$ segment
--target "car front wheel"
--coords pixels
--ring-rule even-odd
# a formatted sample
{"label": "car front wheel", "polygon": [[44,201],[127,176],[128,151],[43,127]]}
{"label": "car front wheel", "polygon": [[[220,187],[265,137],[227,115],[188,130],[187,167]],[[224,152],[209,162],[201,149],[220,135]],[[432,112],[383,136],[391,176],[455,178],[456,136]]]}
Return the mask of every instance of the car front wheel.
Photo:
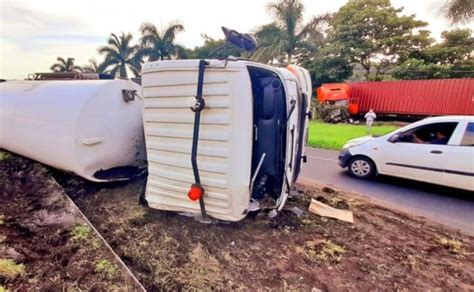
{"label": "car front wheel", "polygon": [[369,159],[365,157],[355,157],[349,162],[348,167],[349,173],[353,176],[359,178],[364,178],[362,179],[368,178],[374,175],[375,171],[375,166],[373,162]]}

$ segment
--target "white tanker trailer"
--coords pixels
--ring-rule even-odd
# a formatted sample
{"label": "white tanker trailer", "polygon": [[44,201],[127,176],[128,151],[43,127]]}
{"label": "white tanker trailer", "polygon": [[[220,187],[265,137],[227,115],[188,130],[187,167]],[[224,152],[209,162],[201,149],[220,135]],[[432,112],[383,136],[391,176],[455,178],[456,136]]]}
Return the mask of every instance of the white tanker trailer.
{"label": "white tanker trailer", "polygon": [[74,173],[92,181],[109,181],[126,179],[139,168],[145,166],[146,156],[144,147],[143,134],[141,88],[133,82],[125,80],[28,80],[26,81],[9,81],[0,83],[0,147],[59,169]]}

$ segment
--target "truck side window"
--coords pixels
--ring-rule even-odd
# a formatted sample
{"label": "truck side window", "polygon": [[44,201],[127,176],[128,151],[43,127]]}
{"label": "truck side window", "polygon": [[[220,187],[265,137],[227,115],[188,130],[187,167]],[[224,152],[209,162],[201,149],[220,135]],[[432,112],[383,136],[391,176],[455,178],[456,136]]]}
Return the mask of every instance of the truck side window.
{"label": "truck side window", "polygon": [[410,130],[402,134],[399,140],[401,142],[423,144],[429,144],[446,145],[448,142],[458,123],[456,122],[446,122],[444,123],[435,123],[427,125],[421,126],[417,128]]}
{"label": "truck side window", "polygon": [[468,123],[460,145],[463,146],[474,146],[474,123]]}

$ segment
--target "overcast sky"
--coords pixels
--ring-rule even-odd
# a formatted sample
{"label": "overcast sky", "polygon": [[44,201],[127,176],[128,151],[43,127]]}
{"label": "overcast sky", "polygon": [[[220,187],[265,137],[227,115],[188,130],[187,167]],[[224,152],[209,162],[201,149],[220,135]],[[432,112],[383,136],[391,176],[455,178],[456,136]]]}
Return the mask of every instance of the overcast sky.
{"label": "overcast sky", "polygon": [[[265,9],[266,0],[156,0],[152,1],[138,0],[128,1],[106,0],[84,0],[76,1],[54,0],[0,0],[1,17],[0,22],[0,78],[15,79],[24,79],[28,73],[49,71],[50,66],[58,56],[75,58],[78,65],[84,65],[90,57],[102,60],[96,51],[97,47],[104,44],[110,32],[118,33],[122,31],[133,33],[135,42],[139,38],[138,30],[140,24],[146,21],[152,22],[159,27],[165,27],[170,21],[179,20],[184,24],[186,31],[178,36],[177,42],[190,48],[203,44],[202,33],[218,39],[222,37],[221,26],[226,26],[244,32],[253,30],[257,26],[272,21]],[[429,22],[428,29],[432,31],[432,36],[438,39],[442,31],[454,28],[438,12],[446,0],[391,0],[395,7],[405,7],[403,14],[416,14],[418,19]],[[328,12],[336,12],[347,0],[303,0],[306,7],[305,18]],[[469,26],[473,28],[472,22]]]}

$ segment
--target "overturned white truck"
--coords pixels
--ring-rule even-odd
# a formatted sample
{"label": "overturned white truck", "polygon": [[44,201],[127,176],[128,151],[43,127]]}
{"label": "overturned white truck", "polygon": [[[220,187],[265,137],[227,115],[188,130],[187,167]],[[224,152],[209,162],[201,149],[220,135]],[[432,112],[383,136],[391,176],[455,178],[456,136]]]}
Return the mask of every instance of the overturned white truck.
{"label": "overturned white truck", "polygon": [[309,73],[302,67],[276,68],[246,60],[228,59],[224,60],[184,60],[152,62],[145,65],[142,72],[142,95],[144,99],[144,110],[143,114],[148,167],[148,176],[145,195],[141,200],[153,208],[201,214],[223,220],[240,221],[256,203],[267,195],[275,199],[275,208],[282,208],[292,185],[297,179],[304,157],[304,146],[306,142],[311,84]]}

